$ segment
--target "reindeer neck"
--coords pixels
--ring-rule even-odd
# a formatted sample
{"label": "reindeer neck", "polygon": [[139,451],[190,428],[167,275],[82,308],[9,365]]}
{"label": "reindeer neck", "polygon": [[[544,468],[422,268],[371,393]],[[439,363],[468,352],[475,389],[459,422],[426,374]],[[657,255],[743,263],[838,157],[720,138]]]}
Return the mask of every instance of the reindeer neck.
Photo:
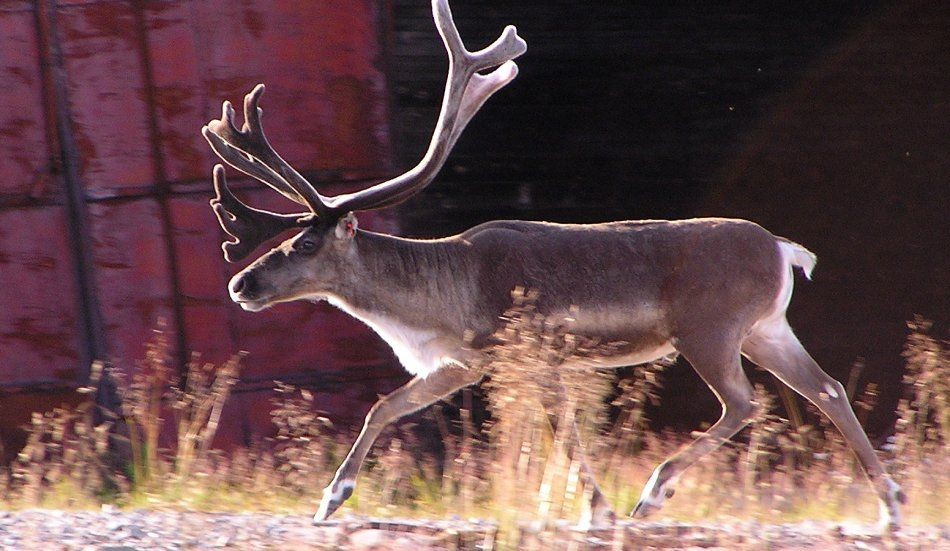
{"label": "reindeer neck", "polygon": [[354,256],[347,264],[349,268],[331,301],[358,318],[380,316],[418,327],[441,326],[462,330],[466,313],[466,295],[472,292],[470,282],[470,260],[463,253],[463,245],[454,239],[418,240],[361,231],[356,236]]}

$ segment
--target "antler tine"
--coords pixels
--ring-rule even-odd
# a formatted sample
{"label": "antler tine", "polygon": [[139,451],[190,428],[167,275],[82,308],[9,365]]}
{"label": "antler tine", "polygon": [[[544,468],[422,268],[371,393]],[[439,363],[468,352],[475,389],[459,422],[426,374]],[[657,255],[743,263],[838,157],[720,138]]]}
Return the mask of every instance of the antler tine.
{"label": "antler tine", "polygon": [[266,88],[261,82],[250,93],[245,96],[244,107],[245,123],[243,129],[256,139],[259,143],[258,149],[264,156],[259,158],[266,164],[273,169],[277,170],[286,182],[302,197],[316,214],[326,212],[325,197],[319,194],[314,186],[300,174],[288,163],[279,156],[269,143],[264,132],[261,121],[263,110],[258,106],[259,100]]}
{"label": "antler tine", "polygon": [[302,197],[278,174],[245,151],[252,148],[247,142],[246,136],[234,126],[234,110],[230,101],[224,101],[222,105],[222,114],[220,119],[211,121],[202,129],[202,134],[219,157],[233,167],[265,183],[289,199],[300,204],[306,204]]}
{"label": "antler tine", "polygon": [[[464,128],[485,101],[517,75],[517,66],[512,60],[525,52],[528,46],[518,35],[514,26],[507,26],[497,40],[482,50],[471,52],[465,48],[454,22],[447,0],[433,0],[433,17],[449,56],[449,70],[440,114],[428,150],[423,158],[416,166],[400,176],[357,192],[327,198],[326,205],[336,214],[347,211],[374,209],[393,205],[406,200],[430,183],[444,163],[452,147]],[[476,72],[497,66],[494,71],[482,76]]]}
{"label": "antler tine", "polygon": [[[215,152],[231,166],[261,181],[291,200],[309,207],[311,213],[322,217],[335,218],[349,211],[381,208],[402,202],[421,190],[435,177],[464,128],[487,99],[517,76],[517,66],[512,60],[526,51],[526,45],[513,26],[508,26],[494,42],[482,50],[471,52],[464,47],[446,0],[433,0],[433,18],[449,55],[449,69],[440,114],[426,154],[416,166],[400,176],[358,192],[330,197],[321,196],[313,186],[276,153],[266,138],[261,122],[262,111],[258,104],[265,87],[260,83],[244,99],[244,123],[240,131],[234,124],[235,112],[229,101],[223,102],[221,119],[210,121],[201,132]],[[223,229],[237,240],[223,243],[226,260],[234,261],[244,258],[264,241],[287,229],[313,224],[313,217],[305,214],[284,215],[252,208],[239,201],[227,188],[223,166],[217,165],[214,171],[214,183],[217,196],[210,202]],[[493,67],[497,68],[485,75],[477,72]]]}
{"label": "antler tine", "polygon": [[[466,88],[459,109],[458,117],[446,143],[446,155],[454,145],[469,122],[489,97],[516,77],[518,73],[518,68],[514,61],[507,61],[499,67],[485,75],[476,73],[472,75],[472,80]],[[378,209],[394,205],[403,202],[416,193],[428,183],[428,181],[417,186],[410,186],[375,205],[371,208]],[[434,170],[438,172],[438,167]]]}
{"label": "antler tine", "polygon": [[308,225],[312,220],[312,216],[304,213],[285,215],[263,210],[254,209],[241,202],[228,188],[223,165],[216,164],[213,171],[213,179],[216,196],[209,201],[223,230],[236,240],[222,243],[225,259],[229,262],[238,261],[246,257],[263,242],[288,229]]}
{"label": "antler tine", "polygon": [[259,100],[265,89],[264,84],[258,84],[244,99],[244,111],[245,121],[240,131],[234,124],[235,113],[230,101],[223,102],[221,119],[211,121],[202,129],[202,133],[218,156],[235,168],[265,183],[289,199],[309,207],[311,211],[317,214],[327,213],[326,199],[319,194],[311,184],[278,155],[269,143],[264,132],[261,121],[262,110],[258,105]]}

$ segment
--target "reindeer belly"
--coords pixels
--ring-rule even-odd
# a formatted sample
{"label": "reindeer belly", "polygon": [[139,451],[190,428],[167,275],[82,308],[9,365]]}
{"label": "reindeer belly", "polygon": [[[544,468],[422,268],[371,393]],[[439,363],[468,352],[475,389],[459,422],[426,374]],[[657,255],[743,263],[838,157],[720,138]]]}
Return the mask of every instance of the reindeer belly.
{"label": "reindeer belly", "polygon": [[676,348],[668,341],[657,345],[652,345],[631,350],[620,350],[614,354],[587,357],[565,362],[570,367],[588,367],[617,368],[648,363],[676,354]]}
{"label": "reindeer belly", "polygon": [[563,320],[563,331],[592,340],[600,345],[588,356],[568,360],[567,364],[571,366],[587,366],[613,368],[648,363],[676,353],[672,337],[667,329],[663,311],[659,306],[649,301],[642,301],[638,304],[613,304],[590,308],[573,308],[566,310],[558,310],[548,317],[553,320]]}

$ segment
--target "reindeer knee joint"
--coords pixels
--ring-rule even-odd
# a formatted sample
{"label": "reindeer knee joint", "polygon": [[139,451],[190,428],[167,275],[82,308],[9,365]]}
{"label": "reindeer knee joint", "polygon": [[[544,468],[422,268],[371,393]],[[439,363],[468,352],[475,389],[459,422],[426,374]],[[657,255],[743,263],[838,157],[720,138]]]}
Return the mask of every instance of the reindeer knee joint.
{"label": "reindeer knee joint", "polygon": [[843,386],[840,382],[835,381],[831,382],[827,382],[822,385],[822,389],[819,393],[819,398],[823,401],[827,402],[832,400],[836,400],[846,398],[846,392]]}

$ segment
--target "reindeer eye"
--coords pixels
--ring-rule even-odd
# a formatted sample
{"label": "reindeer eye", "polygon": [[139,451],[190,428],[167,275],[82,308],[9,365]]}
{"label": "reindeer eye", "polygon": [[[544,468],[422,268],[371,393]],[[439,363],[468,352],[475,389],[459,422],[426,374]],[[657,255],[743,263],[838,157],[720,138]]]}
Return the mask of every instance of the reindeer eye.
{"label": "reindeer eye", "polygon": [[299,252],[306,254],[310,254],[316,251],[318,245],[313,241],[309,239],[304,239],[297,242],[294,248]]}

